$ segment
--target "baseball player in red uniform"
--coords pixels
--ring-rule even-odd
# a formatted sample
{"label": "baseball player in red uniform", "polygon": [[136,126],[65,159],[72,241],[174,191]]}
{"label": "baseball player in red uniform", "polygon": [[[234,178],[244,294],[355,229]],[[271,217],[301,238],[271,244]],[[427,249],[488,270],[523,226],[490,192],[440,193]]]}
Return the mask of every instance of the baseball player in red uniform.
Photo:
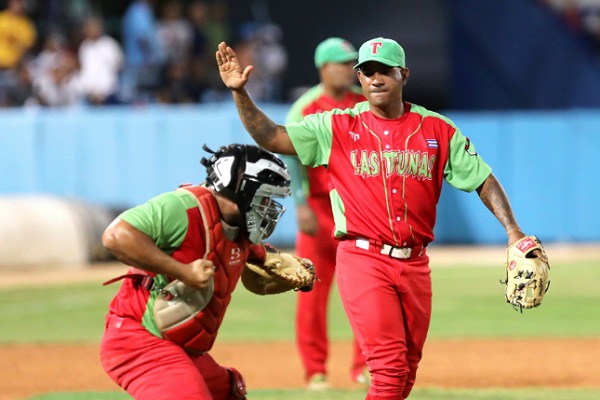
{"label": "baseball player in red uniform", "polygon": [[[295,202],[298,227],[296,242],[296,252],[298,256],[310,259],[315,264],[316,274],[319,278],[311,292],[299,292],[298,296],[296,318],[296,342],[303,366],[308,390],[318,390],[330,388],[326,365],[328,357],[329,342],[327,332],[327,314],[329,297],[335,271],[336,252],[338,243],[332,235],[334,223],[329,196],[327,172],[326,167],[320,166],[315,168],[302,166],[297,157],[286,156],[284,160],[288,167],[291,178],[292,196]],[[366,100],[359,87],[355,85],[356,74],[353,68],[358,56],[356,49],[346,40],[333,36],[321,42],[316,48],[314,58],[315,65],[319,72],[320,84],[311,88],[294,102],[286,118],[286,123],[299,122],[307,115],[334,109],[344,109],[353,107],[356,103]],[[356,340],[354,340],[350,375],[352,380],[361,383],[367,383],[365,359]]]}
{"label": "baseball player in red uniform", "polygon": [[[180,399],[199,400],[245,400],[246,389],[242,375],[233,368],[221,366],[208,353],[216,338],[227,307],[247,259],[264,260],[264,247],[257,244],[271,234],[284,208],[272,198],[289,196],[289,175],[284,163],[272,154],[255,146],[237,144],[221,147],[208,159],[201,160],[207,171],[206,184],[198,186],[186,185],[174,191],[162,194],[121,214],[104,232],[103,243],[118,259],[133,267],[125,274],[106,283],[124,279],[120,289],[110,304],[101,346],[101,363],[107,374],[134,398],[140,400]],[[180,315],[181,307],[174,313],[182,322],[167,331],[160,330],[155,305],[169,288],[168,284],[176,280],[204,295],[210,290],[199,312]],[[177,297],[170,297],[173,304]]]}
{"label": "baseball player in red uniform", "polygon": [[505,229],[509,245],[526,236],[517,223],[506,194],[489,167],[477,153],[474,146],[448,118],[403,100],[402,93],[410,74],[402,47],[395,40],[379,37],[367,41],[360,47],[358,62],[355,66],[366,102],[359,103],[352,109],[328,111],[307,116],[300,122],[283,126],[275,123],[257,108],[244,88],[253,66],[241,67],[233,50],[224,43],[219,44],[216,56],[223,82],[231,91],[244,126],[259,145],[276,153],[297,154],[303,164],[312,166],[325,165],[328,169],[330,195],[335,221],[335,237],[339,239],[336,278],[343,304],[354,333],[365,355],[372,381],[366,399],[406,399],[413,386],[430,322],[432,290],[427,245],[434,240],[433,232],[436,216],[436,207],[444,180],[454,187],[467,192],[475,191]]}

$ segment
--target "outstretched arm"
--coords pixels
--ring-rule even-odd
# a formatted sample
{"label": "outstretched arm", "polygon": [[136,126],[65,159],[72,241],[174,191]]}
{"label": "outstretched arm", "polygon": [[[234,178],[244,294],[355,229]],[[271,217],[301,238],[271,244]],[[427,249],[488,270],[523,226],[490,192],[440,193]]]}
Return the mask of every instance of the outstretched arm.
{"label": "outstretched arm", "polygon": [[226,87],[232,91],[233,97],[241,120],[244,126],[258,145],[272,152],[286,154],[296,154],[295,150],[284,126],[277,124],[258,108],[251,98],[245,87],[254,66],[246,66],[243,71],[236,54],[235,51],[224,42],[221,42],[216,53],[216,58],[219,69],[220,75]]}
{"label": "outstretched arm", "polygon": [[507,234],[509,246],[520,239],[526,236],[518,225],[516,220],[508,198],[503,188],[500,183],[491,173],[482,184],[477,188],[477,192],[480,198],[485,205],[495,216],[504,228]]}

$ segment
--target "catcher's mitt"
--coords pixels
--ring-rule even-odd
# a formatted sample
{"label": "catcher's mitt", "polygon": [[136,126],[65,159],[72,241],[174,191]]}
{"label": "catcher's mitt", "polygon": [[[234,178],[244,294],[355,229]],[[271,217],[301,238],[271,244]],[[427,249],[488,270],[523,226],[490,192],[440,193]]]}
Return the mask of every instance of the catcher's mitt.
{"label": "catcher's mitt", "polygon": [[[549,287],[550,281],[548,280],[549,268],[548,259],[540,241],[536,236],[528,236],[521,239],[512,245],[507,249],[506,274],[506,280],[500,282],[505,285],[505,295],[506,301],[512,305],[516,310],[528,309],[538,307],[541,303],[543,298]],[[533,251],[537,249],[542,254],[539,258]]]}
{"label": "catcher's mitt", "polygon": [[311,261],[307,259],[298,257],[291,254],[281,252],[269,246],[264,246],[266,251],[264,260],[262,264],[247,262],[242,272],[241,279],[244,286],[251,292],[260,295],[278,294],[292,290],[308,291],[312,290],[315,277],[315,272],[314,267]]}

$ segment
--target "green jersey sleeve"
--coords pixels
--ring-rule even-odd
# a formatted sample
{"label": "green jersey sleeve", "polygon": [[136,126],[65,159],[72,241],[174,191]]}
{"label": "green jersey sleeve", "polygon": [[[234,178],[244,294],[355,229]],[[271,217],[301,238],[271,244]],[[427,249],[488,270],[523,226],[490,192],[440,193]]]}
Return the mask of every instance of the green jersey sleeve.
{"label": "green jersey sleeve", "polygon": [[182,191],[174,191],[165,193],[151,199],[145,203],[130,209],[122,213],[119,217],[150,237],[159,248],[167,253],[170,253],[179,248],[186,236],[188,225],[187,209],[198,206],[189,193]]}
{"label": "green jersey sleeve", "polygon": [[450,141],[449,146],[449,157],[444,169],[444,178],[449,184],[458,189],[468,192],[472,192],[480,186],[491,173],[491,168],[476,152],[475,146],[461,132],[457,127],[456,131]]}
{"label": "green jersey sleeve", "polygon": [[331,110],[323,113],[312,114],[305,117],[302,121],[285,125],[287,131],[294,147],[302,164],[315,167],[328,164],[332,145],[332,124],[331,122],[332,114]]}

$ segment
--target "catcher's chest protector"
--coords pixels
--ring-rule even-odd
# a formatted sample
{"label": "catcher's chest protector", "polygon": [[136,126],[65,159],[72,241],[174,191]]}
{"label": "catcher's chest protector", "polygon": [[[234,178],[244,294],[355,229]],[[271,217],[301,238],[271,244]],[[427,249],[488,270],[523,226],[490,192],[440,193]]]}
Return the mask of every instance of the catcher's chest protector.
{"label": "catcher's chest protector", "polygon": [[234,242],[227,240],[224,235],[217,203],[210,191],[202,187],[194,186],[184,188],[192,193],[197,197],[202,213],[198,207],[187,210],[189,222],[186,237],[180,248],[171,255],[182,263],[189,263],[204,256],[208,245],[208,257],[213,263],[215,267],[214,282],[214,293],[212,298],[205,308],[190,320],[183,324],[163,333],[164,337],[192,352],[206,352],[210,350],[215,340],[233,291],[238,281],[249,252],[249,242],[244,238]]}

